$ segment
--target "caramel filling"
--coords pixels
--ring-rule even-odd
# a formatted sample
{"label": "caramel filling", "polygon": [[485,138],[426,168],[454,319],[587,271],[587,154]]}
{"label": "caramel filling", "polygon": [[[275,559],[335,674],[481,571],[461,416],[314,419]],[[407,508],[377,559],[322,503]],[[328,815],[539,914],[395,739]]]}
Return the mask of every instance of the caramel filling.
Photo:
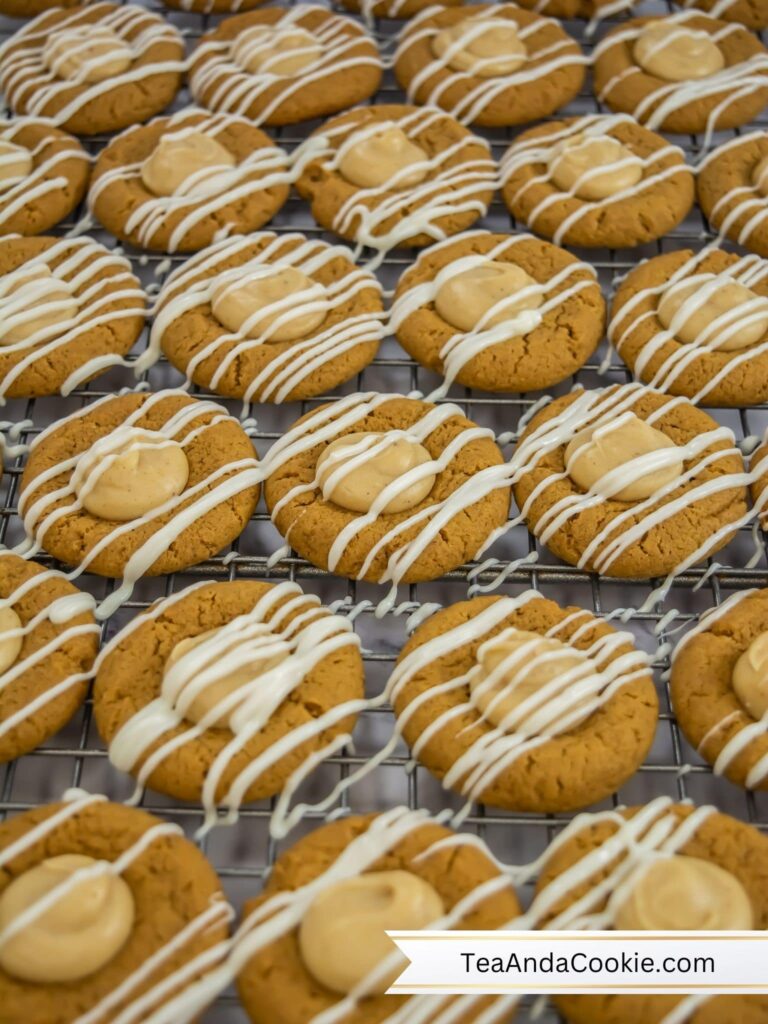
{"label": "caramel filling", "polygon": [[97,83],[124,73],[133,63],[133,53],[129,44],[109,28],[96,25],[80,25],[54,33],[48,40],[43,50],[42,59],[44,66],[57,77],[83,83]]}
{"label": "caramel filling", "polygon": [[758,721],[768,713],[768,630],[755,638],[739,658],[734,667],[732,679],[733,688],[738,698],[752,717]]}
{"label": "caramel filling", "polygon": [[0,279],[0,301],[6,300],[6,308],[0,315],[0,345],[9,345],[24,342],[39,332],[46,332],[41,341],[55,334],[54,328],[72,321],[78,315],[79,307],[68,283],[54,275],[47,264],[26,264]]}
{"label": "caramel filling", "polygon": [[[596,668],[582,652],[556,639],[525,630],[510,628],[481,646],[478,652],[479,671],[470,678],[470,689],[473,702],[492,725],[515,733],[530,714],[540,709],[546,701],[562,698],[577,680],[593,673]],[[588,695],[575,702],[566,700],[561,710],[568,718],[567,729],[575,728],[591,714],[591,709],[583,710],[591,699]]]}
{"label": "caramel filling", "polygon": [[315,36],[301,27],[288,28],[275,26],[260,25],[251,27],[240,33],[233,42],[231,50],[232,59],[242,70],[255,74],[270,74],[282,77],[294,76],[320,59],[324,48]]}
{"label": "caramel filling", "polygon": [[508,19],[492,18],[485,20],[466,18],[438,32],[432,39],[432,48],[436,57],[447,60],[448,66],[457,71],[468,72],[475,77],[488,78],[511,74],[525,63],[527,58],[527,48],[520,38],[517,25]]}
{"label": "caramel filling", "polygon": [[[106,965],[123,947],[133,927],[135,911],[133,896],[126,882],[117,874],[101,874],[84,879],[66,891],[47,908],[24,923],[0,945],[0,965],[7,973],[20,980],[35,983],[66,983],[86,977]],[[99,862],[88,856],[70,854],[49,858],[15,878],[0,895],[0,930],[6,929],[77,871],[92,867]]]}
{"label": "caramel filling", "polygon": [[643,178],[643,165],[641,159],[617,139],[606,135],[591,137],[581,132],[566,139],[557,146],[549,165],[549,176],[558,189],[569,192],[582,199],[594,201],[608,198],[636,185]]}
{"label": "caramel filling", "polygon": [[749,896],[740,882],[734,875],[713,863],[686,855],[677,854],[656,860],[639,875],[628,896],[619,906],[615,917],[614,926],[617,930],[751,930],[754,926],[754,916]]}
{"label": "caramel filling", "polygon": [[[521,312],[535,310],[542,304],[543,296],[534,278],[516,264],[489,260],[484,263],[449,278],[439,289],[434,299],[436,311],[449,324],[460,331],[471,332],[482,321],[483,328],[489,328],[512,319]],[[504,305],[486,319],[487,313],[502,301]]]}
{"label": "caramel filling", "polygon": [[10,187],[30,174],[34,165],[32,155],[25,147],[0,139],[0,192]]}
{"label": "caramel filling", "polygon": [[93,516],[110,521],[125,522],[137,519],[182,493],[188,481],[189,467],[185,452],[179,444],[157,432],[132,427],[101,439],[80,457],[72,477],[74,490],[84,509]]}
{"label": "caramel filling", "polygon": [[757,191],[768,198],[768,154],[754,167],[752,178],[752,182]]}
{"label": "caramel filling", "polygon": [[[692,281],[683,281],[673,285],[662,294],[657,313],[662,325],[680,341],[689,344],[717,341],[717,351],[734,351],[746,348],[759,342],[768,332],[768,298],[759,296],[748,288],[725,275],[701,274]],[[723,317],[723,322],[712,329],[713,323]]]}
{"label": "caramel filling", "polygon": [[[299,928],[298,938],[301,957],[306,967],[318,982],[334,992],[347,995],[397,949],[386,934],[386,930],[414,930],[423,928],[443,916],[444,908],[440,894],[428,883],[405,869],[369,873],[335,883],[319,893],[312,902]],[[366,994],[383,994],[402,971],[406,963],[403,958],[393,969],[366,986]]]}
{"label": "caramel filling", "polygon": [[[575,483],[584,490],[594,490],[616,500],[639,501],[648,498],[660,488],[679,477],[683,468],[683,459],[673,441],[664,434],[632,413],[624,413],[615,422],[585,429],[577,433],[567,445],[565,453],[566,471]],[[600,486],[610,473],[613,478],[601,493]],[[643,458],[643,465],[629,465],[634,460]]]}
{"label": "caramel filling", "polygon": [[[198,691],[190,701],[183,700],[183,716],[195,725],[234,693],[247,687],[258,685],[259,677],[285,660],[287,651],[261,656],[255,654],[244,661],[236,656],[240,639],[234,636],[230,642],[217,651],[217,658],[222,662],[234,654],[235,668],[230,669],[223,663],[221,667],[221,675]],[[166,674],[186,655],[221,631],[215,629],[180,641],[173,648],[166,662],[165,670]],[[227,726],[234,708],[230,706],[208,723],[208,728],[223,728]],[[200,665],[192,665],[184,684],[193,683]],[[180,694],[184,698],[184,688]]]}
{"label": "caramel filling", "polygon": [[162,136],[154,150],[141,166],[140,174],[143,183],[149,191],[158,196],[168,196],[176,194],[191,195],[215,192],[218,178],[237,164],[235,156],[214,138],[203,133],[192,130]]}
{"label": "caramel filling", "polygon": [[20,635],[8,635],[22,628],[21,620],[11,605],[0,605],[0,676],[12,667],[20,654],[24,638]]}
{"label": "caramel filling", "polygon": [[429,168],[419,165],[428,160],[427,153],[419,146],[412,142],[397,125],[382,125],[359,141],[344,148],[341,153],[338,168],[341,174],[349,183],[362,188],[378,188],[384,186],[392,190],[413,187],[426,179]]}
{"label": "caramel filling", "polygon": [[678,25],[670,26],[664,18],[645,26],[634,43],[633,54],[635,60],[646,72],[665,81],[674,82],[705,78],[722,70],[725,66],[724,54],[707,33]]}
{"label": "caramel filling", "polygon": [[[342,436],[329,444],[317,460],[316,480],[325,500],[331,501],[349,511],[366,513],[386,488],[400,481],[407,473],[431,461],[431,455],[423,445],[414,438],[400,432],[392,442],[382,447],[376,443],[388,435],[371,432],[357,432]],[[395,492],[380,512],[384,513],[400,513],[414,508],[430,494],[436,478],[435,473],[430,471],[404,486],[395,487]]]}
{"label": "caramel filling", "polygon": [[235,271],[232,275],[224,275],[215,286],[211,303],[214,316],[228,331],[256,339],[267,333],[266,342],[287,342],[304,338],[316,331],[325,320],[330,308],[325,287],[294,267],[266,264],[248,272],[246,277]]}

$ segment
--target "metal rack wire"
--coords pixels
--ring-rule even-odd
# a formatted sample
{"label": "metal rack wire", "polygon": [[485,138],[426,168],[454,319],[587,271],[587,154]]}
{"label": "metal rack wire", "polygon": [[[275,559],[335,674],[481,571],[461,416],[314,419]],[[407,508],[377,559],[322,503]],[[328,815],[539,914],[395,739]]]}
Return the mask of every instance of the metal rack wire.
{"label": "metal rack wire", "polygon": [[[649,757],[634,779],[613,796],[613,804],[634,804],[662,794],[708,803],[768,831],[768,796],[747,794],[715,776],[680,737],[663,677],[677,630],[737,589],[768,585],[768,554],[764,542],[746,527],[714,562],[681,574],[665,599],[627,623],[641,647],[653,656],[662,709],[656,740]],[[389,613],[380,619],[357,603],[382,596],[376,587],[335,579],[292,554],[269,569],[268,558],[281,542],[262,504],[233,549],[182,574],[140,582],[130,600],[102,626],[105,641],[148,603],[200,579],[292,579],[327,602],[344,600],[356,609],[354,625],[361,637],[369,694],[378,694],[407,635],[405,614]],[[517,593],[530,586],[561,603],[579,604],[605,616],[624,606],[640,606],[654,586],[603,578],[560,564],[521,527],[516,527],[488,553],[499,560],[491,567],[463,566],[436,583],[406,587],[399,597],[411,610],[424,602],[451,603],[505,575],[496,592]],[[4,816],[59,797],[68,786],[81,786],[119,800],[127,798],[133,785],[109,765],[87,703],[71,724],[35,752],[0,768],[0,815]],[[202,846],[218,870],[236,907],[255,892],[280,848],[319,823],[312,813],[282,845],[268,836],[269,803],[244,807],[239,824],[209,833]],[[460,804],[422,769],[411,765],[405,746],[343,797],[342,807],[354,812],[377,810],[399,803],[436,809]],[[462,826],[480,833],[500,858],[521,863],[539,854],[569,816],[511,814],[478,806]],[[126,369],[111,371],[68,397],[9,402],[0,418],[22,424],[19,441],[28,441],[46,425],[99,396],[136,382]],[[328,760],[301,790],[302,799],[322,795],[382,745],[392,732],[392,715],[386,708],[363,713],[355,731],[355,746]],[[607,295],[615,278],[646,257],[681,248],[699,248],[712,237],[698,209],[667,238],[636,251],[583,251],[576,254],[594,265]],[[392,339],[383,344],[378,358],[339,393],[361,390],[430,392],[438,379],[412,362]],[[512,430],[539,395],[490,395],[455,386],[449,396],[472,418],[500,434]],[[255,445],[262,454],[290,423],[313,406],[339,396],[332,395],[297,404],[256,407]],[[11,546],[23,537],[16,506],[23,456],[8,459],[0,490],[0,544]],[[710,411],[741,439],[761,435],[768,425],[768,405],[740,410]],[[552,391],[560,395],[577,383],[590,387],[631,379],[626,369],[615,359],[604,375],[598,374],[603,350],[577,374]],[[180,804],[148,792],[142,806],[181,824],[190,835],[203,820],[199,806]],[[144,284],[155,292],[181,258],[127,252]],[[294,195],[269,227],[328,238],[313,222],[307,206]],[[203,1018],[209,1024],[242,1024],[246,1018],[232,994],[225,994]],[[193,43],[216,19],[167,11],[163,12]],[[401,252],[389,255],[379,272],[384,288],[392,288],[412,257]],[[501,232],[516,229],[498,197],[480,226]],[[153,388],[178,385],[182,378],[162,361],[142,378]],[[78,584],[102,599],[115,584],[86,574]],[[566,114],[594,112],[597,105],[588,84]],[[502,156],[515,131],[485,131],[496,157]],[[307,135],[303,125],[272,133],[289,150]],[[375,101],[396,102],[403,99],[389,73]],[[381,22],[374,28],[382,44],[389,47],[398,24]],[[585,38],[583,22],[565,24],[589,51],[594,41]],[[697,138],[676,139],[694,161],[700,152]],[[644,14],[667,10],[656,0],[639,5]],[[0,18],[0,39],[6,38],[17,24]],[[72,230],[83,211],[56,232]],[[96,138],[88,146],[96,153],[106,140]],[[97,239],[115,245],[104,232],[95,231]],[[240,403],[222,402],[238,415]],[[155,0],[148,0],[151,9],[164,10]],[[758,563],[746,568],[757,549]],[[175,106],[190,102],[182,93]],[[536,553],[537,561],[519,561]]]}

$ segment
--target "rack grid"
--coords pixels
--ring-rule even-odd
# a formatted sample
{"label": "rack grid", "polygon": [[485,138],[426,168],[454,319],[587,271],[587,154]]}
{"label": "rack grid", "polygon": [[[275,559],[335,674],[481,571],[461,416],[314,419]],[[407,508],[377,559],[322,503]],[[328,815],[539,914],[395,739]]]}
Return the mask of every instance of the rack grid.
{"label": "rack grid", "polygon": [[[399,609],[377,618],[373,608],[383,589],[332,577],[291,553],[270,568],[268,558],[282,543],[261,502],[246,530],[230,550],[181,574],[140,581],[131,598],[101,627],[104,641],[155,599],[177,591],[199,579],[292,579],[327,602],[344,601],[362,641],[368,694],[379,693],[407,635],[407,614],[427,602],[445,605],[465,598],[477,587],[495,587],[495,593],[517,594],[530,586],[560,603],[574,603],[604,615],[643,604],[657,581],[638,583],[604,578],[558,563],[522,526],[514,528],[487,553],[498,560],[491,566],[464,565],[437,582],[401,588]],[[745,527],[715,561],[681,574],[665,598],[625,624],[652,658],[662,706],[654,748],[635,778],[599,807],[644,802],[659,795],[710,803],[768,832],[768,795],[745,793],[715,775],[684,742],[672,712],[664,676],[675,637],[703,611],[741,589],[768,585],[768,546],[753,528]],[[109,765],[87,702],[68,727],[33,753],[0,768],[0,817],[58,798],[67,787],[83,787],[118,800],[128,798],[133,784]],[[256,891],[278,852],[325,817],[313,812],[280,844],[269,838],[270,802],[243,807],[238,825],[210,832],[201,844],[221,876],[236,909]],[[387,339],[372,364],[335,394],[283,406],[258,406],[251,410],[258,423],[252,437],[260,454],[308,409],[356,390],[430,393],[440,380],[408,358],[393,339]],[[339,808],[354,812],[380,810],[400,803],[437,810],[461,805],[422,768],[412,765],[404,745],[372,774],[344,793]],[[522,815],[476,806],[461,826],[482,835],[497,857],[520,864],[534,858],[569,820],[570,815]],[[0,412],[0,419],[21,425],[17,439],[23,444],[50,423],[102,395],[137,383],[129,369],[113,370],[64,398],[10,401]],[[300,799],[317,800],[390,738],[393,719],[386,707],[364,712],[355,728],[354,746],[327,760],[299,791]],[[596,268],[607,297],[616,278],[647,257],[679,248],[700,248],[714,237],[696,207],[686,221],[661,241],[632,251],[571,250]],[[513,431],[540,394],[493,395],[454,386],[445,400],[457,403],[470,418],[500,434]],[[24,455],[8,456],[0,490],[0,544],[12,546],[23,538],[16,502]],[[601,375],[603,345],[594,358],[550,394],[563,394],[576,384],[593,387],[632,379],[616,356]],[[768,426],[768,405],[736,410],[707,410],[743,440],[762,435]],[[268,228],[333,240],[314,223],[307,205],[293,194]],[[144,795],[142,806],[180,824],[190,836],[203,821],[200,806],[179,804],[151,792]],[[183,258],[126,251],[143,283],[154,293]],[[155,0],[144,2],[182,30],[191,47],[219,18],[169,11]],[[244,1024],[246,1018],[232,993],[225,993],[203,1017],[206,1024]],[[388,290],[414,257],[400,250],[389,255],[377,273]],[[140,379],[153,388],[181,385],[182,377],[162,360]],[[479,226],[498,231],[517,230],[498,196]],[[281,146],[292,150],[317,123],[269,131]],[[610,20],[588,39],[583,21],[564,24],[588,52],[611,25]],[[581,114],[599,110],[588,79],[583,92],[563,113]],[[372,29],[385,52],[390,52],[400,24],[379,20]],[[77,583],[100,600],[115,587],[113,582],[85,574]],[[481,130],[498,159],[517,131]],[[400,102],[404,99],[389,71],[374,102]],[[634,11],[645,14],[677,9],[661,0],[640,0]],[[701,155],[700,138],[674,137],[693,163]],[[74,231],[84,213],[81,209],[55,233]],[[0,41],[8,37],[18,23],[0,18]],[[115,248],[115,240],[97,228],[93,237]],[[95,154],[108,140],[98,137],[86,145]],[[212,396],[237,416],[241,405]],[[550,1011],[538,1019],[545,1024],[559,1019]],[[768,127],[768,111],[751,127]],[[191,102],[183,91],[173,109]],[[715,145],[734,134],[719,133]]]}

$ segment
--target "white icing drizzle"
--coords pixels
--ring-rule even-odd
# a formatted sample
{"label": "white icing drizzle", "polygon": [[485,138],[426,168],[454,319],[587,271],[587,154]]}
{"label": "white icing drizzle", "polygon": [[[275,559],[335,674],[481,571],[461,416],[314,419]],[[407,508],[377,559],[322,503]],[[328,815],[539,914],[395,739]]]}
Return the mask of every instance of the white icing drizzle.
{"label": "white icing drizzle", "polygon": [[[77,93],[49,118],[53,124],[64,125],[85,106],[107,93],[126,84],[139,81],[151,75],[183,73],[186,69],[181,35],[170,24],[144,8],[134,5],[114,6],[108,3],[97,3],[69,11],[51,27],[48,16],[49,12],[45,12],[21,28],[0,47],[0,89],[9,105],[14,108],[17,93],[22,93],[27,85],[35,83],[34,95],[26,100],[27,114],[38,115],[60,95],[70,92],[75,84],[80,86]],[[132,49],[134,63],[158,43],[177,43],[181,50],[180,59],[154,62],[132,67],[103,81],[94,83],[79,83],[75,80],[58,78],[44,67],[42,56],[47,40],[54,34],[87,23],[110,29]]]}
{"label": "white icing drizzle", "polygon": [[[472,331],[453,333],[438,353],[444,365],[444,383],[427,396],[428,402],[444,396],[467,363],[490,347],[516,341],[522,336],[536,329],[547,314],[555,310],[571,297],[596,283],[596,273],[589,264],[575,260],[557,273],[548,282],[520,291],[521,296],[528,293],[542,295],[543,301],[539,308],[515,314],[508,320],[490,327],[485,326],[505,304],[505,298],[489,309]],[[490,260],[496,260],[512,252],[520,242],[534,240],[530,233],[504,237],[483,254],[475,253],[455,259],[443,266],[434,278],[411,287],[395,300],[390,311],[389,330],[395,334],[404,321],[418,309],[433,302],[441,287],[452,278]],[[419,254],[413,267],[417,273],[421,262],[447,246],[476,238],[489,237],[490,231],[476,230],[452,236]],[[568,278],[585,271],[590,277],[570,283]]]}
{"label": "white icing drizzle", "polygon": [[[16,360],[0,381],[0,402],[17,379],[36,362],[47,359],[99,326],[137,317],[145,318],[145,296],[132,272],[130,262],[121,255],[88,238],[56,239],[53,244],[12,271],[0,277],[0,287],[5,296],[0,311],[0,330],[55,312],[62,302],[54,289],[61,288],[61,281],[75,295],[78,308],[76,314],[52,327],[43,327],[23,340],[0,347],[0,356],[17,356]],[[129,364],[122,356],[110,353],[89,359],[74,368],[62,386],[60,394],[67,395],[81,383],[110,366]],[[53,276],[37,281],[28,281],[30,268],[47,268]],[[7,296],[24,282],[24,303]],[[128,302],[123,308],[108,309],[115,302]],[[114,269],[107,277],[101,275]]]}
{"label": "white icing drizzle", "polygon": [[[634,158],[641,161],[644,175],[638,183],[602,200],[590,201],[577,197],[576,193],[588,179],[598,173],[604,173],[606,168],[585,170],[568,191],[556,191],[540,200],[527,217],[527,225],[535,230],[537,220],[544,211],[561,203],[564,198],[580,198],[578,207],[563,219],[552,239],[559,245],[573,226],[593,211],[604,209],[650,190],[663,181],[676,175],[691,173],[684,161],[683,150],[668,143],[643,158],[636,154]],[[545,169],[524,183],[507,201],[511,208],[531,189],[550,181],[549,165],[558,145],[566,139],[581,133],[589,139],[613,135],[614,129],[625,124],[630,125],[635,122],[630,115],[622,114],[607,115],[591,114],[579,118],[557,130],[546,135],[514,142],[501,160],[501,179],[504,184],[519,170],[528,165],[543,164]],[[654,170],[654,165],[674,154],[681,156],[681,162],[659,170]]]}
{"label": "white icing drizzle", "polygon": [[[219,242],[193,257],[170,275],[157,301],[149,346],[140,362],[143,367],[157,359],[165,330],[185,313],[209,303],[222,277],[230,278],[236,273],[244,276],[265,265],[295,267],[310,278],[331,261],[340,257],[352,262],[353,254],[344,246],[327,244],[293,232],[277,234],[269,231]],[[243,400],[246,406],[255,401],[281,403],[304,381],[327,362],[362,344],[377,343],[382,339],[384,313],[372,311],[360,314],[328,327],[322,326],[307,337],[294,342],[280,355],[275,356],[245,389]],[[278,310],[284,312],[256,338],[249,338],[243,331],[221,334],[190,359],[186,373],[189,382],[202,362],[216,355],[223,346],[235,343],[222,358],[211,380],[214,390],[238,356],[268,343],[272,333],[290,319],[296,300],[296,294],[273,302],[260,311],[267,323]],[[373,275],[356,266],[326,286],[326,302],[331,310],[348,302],[362,291],[374,288],[381,294],[381,286]],[[266,243],[263,248],[246,259],[236,268],[223,268],[223,263],[261,242]]]}
{"label": "white icing drizzle", "polygon": [[[639,101],[631,113],[634,118],[652,130],[661,129],[667,118],[688,105],[722,96],[707,117],[703,147],[708,150],[711,139],[717,128],[720,115],[742,99],[762,89],[768,88],[768,53],[762,52],[705,77],[660,85]],[[646,26],[642,24],[624,27],[608,35],[595,48],[592,59],[596,62],[613,47],[628,45],[632,46]],[[618,84],[637,75],[646,75],[642,67],[633,63],[608,81],[598,96],[598,101],[610,103],[611,93]],[[746,34],[743,26],[733,23],[720,28],[699,26],[698,30],[707,32],[712,42],[717,44],[732,34]],[[692,19],[702,19],[701,11],[686,11],[664,15],[671,32],[676,25],[684,25]]]}
{"label": "white icing drizzle", "polygon": [[[267,26],[282,33],[304,27],[321,45],[321,54],[297,74],[288,76],[266,70],[255,73],[243,70],[231,57],[232,40],[203,38],[192,56],[189,84],[193,96],[200,102],[210,88],[215,91],[206,98],[205,105],[214,110],[245,116],[253,123],[262,124],[269,120],[282,104],[299,91],[327,88],[324,80],[333,75],[366,66],[382,67],[381,59],[374,53],[355,54],[350,53],[366,41],[375,49],[373,41],[366,33],[359,31],[349,32],[352,20],[325,10],[326,18],[320,23],[310,28],[308,16],[321,9],[314,5],[298,4],[283,11],[278,20]],[[277,92],[259,113],[250,113],[250,108],[266,93],[277,88]],[[246,51],[248,57],[272,44],[254,42]]]}
{"label": "white icing drizzle", "polygon": [[[121,585],[98,605],[95,612],[97,618],[106,619],[130,596],[137,581],[186,529],[221,503],[258,484],[264,478],[255,457],[226,463],[157,508],[134,520],[117,524],[89,550],[76,568],[65,577],[71,581],[86,571],[98,554],[120,537],[128,535],[161,517],[171,513],[169,522],[155,531],[127,560]],[[45,533],[60,518],[78,511],[83,507],[75,492],[71,476],[86,451],[52,466],[38,475],[30,486],[19,498],[19,509],[28,539],[15,550],[24,557],[31,557],[44,546]],[[170,440],[181,437],[180,444],[184,448],[197,436],[219,423],[226,421],[237,422],[218,404],[203,400],[194,400],[169,417],[156,431]],[[125,419],[122,425],[108,435],[110,448],[115,451],[130,435],[132,428],[158,403],[170,397],[186,395],[182,390],[164,390],[152,394]],[[108,395],[44,429],[30,445],[33,451],[50,433],[87,415],[104,403],[112,401],[115,396]],[[42,497],[34,498],[40,486],[62,473],[69,473],[68,483]],[[209,422],[195,427],[193,422],[206,414],[212,414]],[[50,505],[68,498],[60,508],[49,511]]]}
{"label": "white icing drizzle", "polygon": [[[768,196],[764,196],[750,183],[746,185],[734,187],[721,195],[712,208],[709,219],[718,232],[718,238],[727,237],[732,228],[744,215],[748,218],[735,236],[735,240],[740,244],[749,247],[750,239],[755,231],[763,226],[768,218]],[[768,140],[768,133],[761,130],[731,139],[707,155],[700,163],[698,168],[699,174],[710,164],[716,161],[726,153],[757,140]]]}
{"label": "white icing drizzle", "polygon": [[[696,290],[684,303],[668,329],[661,329],[645,343],[636,360],[634,371],[635,377],[641,377],[644,369],[669,340],[675,340],[678,347],[660,366],[648,384],[656,390],[668,392],[680,375],[705,354],[718,351],[724,343],[759,319],[762,302],[754,300],[716,318],[688,344],[677,339],[672,328],[683,323],[699,306],[705,304],[726,281],[733,281],[751,289],[768,278],[768,262],[754,255],[748,255],[719,271],[712,280],[704,279]],[[615,308],[607,329],[609,340],[619,355],[631,334],[644,323],[656,317],[656,309],[631,317],[632,312],[650,297],[660,297],[672,286],[682,281],[694,282],[701,265],[718,247],[710,244],[691,256],[660,284],[639,290],[620,307]],[[694,404],[701,403],[720,382],[739,367],[768,352],[768,338],[739,352],[727,353],[730,357],[721,369],[708,380],[690,400]],[[617,326],[630,317],[620,334]]]}
{"label": "white icing drizzle", "polygon": [[[508,19],[510,25],[517,26],[519,38],[525,43],[527,50],[524,65],[518,70],[498,76],[477,80],[471,73],[452,70],[449,63],[456,53],[464,49],[485,30],[484,22],[489,20],[498,21],[502,16],[494,6],[473,14],[471,6],[467,11],[466,27],[441,58],[434,56],[414,77],[407,87],[406,94],[409,102],[414,102],[421,86],[434,75],[447,72],[447,76],[436,82],[424,101],[426,106],[441,106],[464,124],[473,123],[496,98],[510,90],[527,86],[568,67],[588,65],[589,60],[580,50],[573,39],[566,35],[545,47],[536,42],[536,36],[544,29],[558,24],[551,19],[542,18],[528,25],[518,24],[514,18]],[[429,43],[445,26],[437,24],[421,25],[425,21],[433,17],[444,8],[437,6],[430,6],[409,20],[400,36],[394,59],[396,63],[413,47],[425,40]],[[469,92],[449,106],[444,94],[456,84],[467,81],[475,83]]]}

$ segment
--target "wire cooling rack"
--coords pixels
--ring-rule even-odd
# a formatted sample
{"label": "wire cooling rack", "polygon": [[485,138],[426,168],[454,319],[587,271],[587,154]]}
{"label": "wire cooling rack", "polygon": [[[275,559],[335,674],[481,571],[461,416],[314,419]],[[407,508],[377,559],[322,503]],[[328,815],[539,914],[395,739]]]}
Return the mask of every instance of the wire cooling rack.
{"label": "wire cooling rack", "polygon": [[[292,554],[270,568],[267,559],[282,543],[262,504],[234,548],[184,573],[140,582],[130,600],[103,625],[103,640],[110,638],[152,600],[180,590],[197,580],[292,579],[327,603],[344,601],[362,641],[368,694],[379,693],[406,638],[408,614],[427,602],[448,605],[496,582],[496,593],[516,594],[531,587],[562,604],[573,603],[606,615],[628,606],[641,606],[655,582],[636,584],[597,576],[558,563],[523,527],[515,527],[487,553],[498,561],[489,566],[465,565],[437,582],[401,588],[400,607],[380,618],[372,613],[382,588],[337,579]],[[637,775],[612,798],[614,804],[640,803],[660,795],[708,803],[768,831],[768,795],[749,795],[716,776],[684,742],[671,711],[665,678],[670,645],[680,629],[734,591],[768,584],[766,543],[752,528],[744,528],[715,561],[680,575],[664,600],[628,621],[639,646],[652,655],[661,704],[660,722],[653,748]],[[0,815],[5,816],[60,797],[65,788],[77,785],[117,800],[128,798],[133,783],[110,766],[87,703],[70,725],[38,750],[0,769]],[[200,844],[217,869],[236,908],[256,892],[280,849],[320,823],[321,815],[309,813],[286,840],[278,844],[268,837],[269,802],[244,807],[237,826],[213,830]],[[430,393],[439,379],[410,360],[392,339],[386,340],[373,364],[337,393],[302,403],[256,407],[255,445],[262,454],[293,421],[314,406],[355,390]],[[411,765],[404,745],[371,774],[344,794],[340,806],[353,812],[381,810],[402,803],[434,810],[461,805],[423,769]],[[539,854],[570,817],[512,814],[477,806],[462,827],[482,835],[497,856],[509,862],[524,863]],[[68,397],[8,402],[0,418],[21,425],[18,441],[28,441],[45,426],[100,396],[136,383],[129,369],[111,371]],[[363,713],[356,727],[353,746],[324,763],[300,790],[299,797],[309,801],[320,798],[383,745],[392,733],[391,711],[381,708]],[[574,251],[597,269],[606,297],[616,279],[643,258],[680,248],[699,248],[713,238],[698,209],[664,240],[634,251]],[[512,431],[540,394],[496,396],[455,386],[448,396],[474,420],[500,434]],[[11,546],[23,538],[16,507],[24,457],[9,456],[0,489],[0,543]],[[741,439],[762,435],[768,425],[768,405],[737,410],[708,410]],[[563,394],[577,383],[591,388],[631,379],[616,357],[603,375],[599,374],[603,347],[590,363],[551,393]],[[294,194],[269,227],[333,240],[313,223],[308,206]],[[147,793],[142,806],[180,824],[190,836],[202,822],[201,808]],[[181,258],[126,252],[149,293],[155,293]],[[205,1024],[244,1024],[246,1016],[229,992],[204,1015]],[[165,10],[192,45],[217,19]],[[391,289],[413,258],[402,252],[389,255],[378,272],[385,288]],[[181,384],[181,376],[162,360],[142,378],[154,389]],[[498,231],[516,230],[498,197],[479,226]],[[272,131],[278,143],[291,150],[316,124]],[[588,84],[564,114],[583,114],[599,109]],[[604,22],[593,38],[586,38],[584,22],[568,22],[565,27],[588,50],[611,26]],[[111,582],[85,574],[78,584],[101,600],[115,587]],[[391,52],[398,22],[378,22],[373,28],[385,52]],[[500,158],[516,131],[482,131]],[[403,100],[390,72],[373,103]],[[694,162],[701,154],[696,137],[676,138]],[[668,8],[656,0],[637,4],[639,13],[664,13]],[[0,39],[6,38],[20,23],[0,18]],[[58,233],[73,229],[84,212],[80,210]],[[95,154],[107,140],[97,138],[87,145]],[[93,236],[111,246],[116,243],[98,229]],[[237,416],[241,403],[221,401]],[[190,99],[182,92],[174,107],[186,106]],[[768,112],[757,125],[768,128]],[[732,136],[721,132],[714,145]],[[156,0],[146,5],[163,13]],[[556,1021],[552,1012],[541,1021]]]}

